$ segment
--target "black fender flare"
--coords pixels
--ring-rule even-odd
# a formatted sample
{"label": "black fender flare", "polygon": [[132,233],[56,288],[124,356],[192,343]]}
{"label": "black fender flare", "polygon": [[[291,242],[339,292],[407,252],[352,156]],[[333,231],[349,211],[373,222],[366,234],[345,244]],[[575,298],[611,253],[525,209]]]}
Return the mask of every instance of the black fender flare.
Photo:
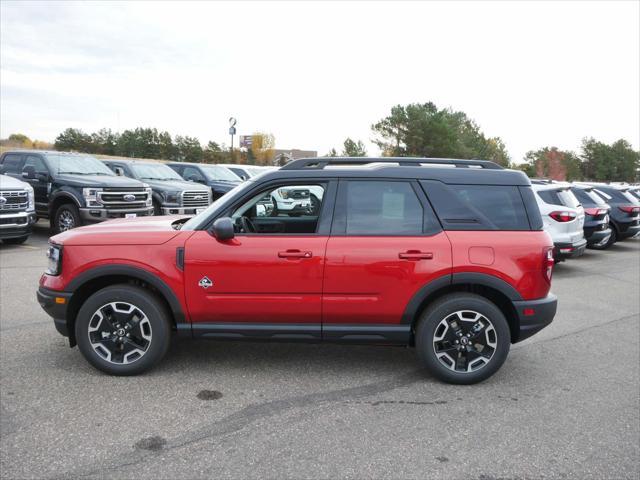
{"label": "black fender flare", "polygon": [[124,276],[143,281],[157,289],[167,302],[173,314],[176,324],[185,323],[185,315],[181,304],[173,290],[162,280],[155,275],[142,268],[129,265],[115,264],[94,267],[84,272],[75,278],[70,282],[65,290],[72,294],[88,282],[102,277],[113,276]]}
{"label": "black fender flare", "polygon": [[74,192],[68,190],[62,189],[52,193],[49,199],[49,213],[51,218],[55,213],[51,207],[55,204],[58,199],[62,198],[71,200],[78,208],[82,208],[82,203],[78,199]]}
{"label": "black fender flare", "polygon": [[416,292],[407,305],[404,312],[401,320],[401,324],[412,324],[419,309],[426,299],[437,291],[448,286],[460,285],[464,284],[479,285],[491,288],[500,292],[512,302],[522,300],[521,296],[515,288],[505,281],[495,276],[489,274],[473,272],[460,272],[462,273],[447,274],[437,278],[424,285]]}

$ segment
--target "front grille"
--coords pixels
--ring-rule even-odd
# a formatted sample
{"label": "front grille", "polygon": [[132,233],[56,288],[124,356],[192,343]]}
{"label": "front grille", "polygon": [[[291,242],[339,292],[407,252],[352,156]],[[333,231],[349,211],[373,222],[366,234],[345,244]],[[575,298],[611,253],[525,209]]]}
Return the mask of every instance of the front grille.
{"label": "front grille", "polygon": [[4,191],[0,192],[0,197],[4,198],[4,201],[0,200],[0,211],[22,211],[27,209],[28,203],[28,196],[27,192],[23,190],[24,191]]}
{"label": "front grille", "polygon": [[204,191],[183,191],[182,194],[182,206],[195,208],[206,207],[209,205],[209,196],[208,192]]}
{"label": "front grille", "polygon": [[10,218],[0,218],[0,225],[12,225],[16,224],[18,225],[27,224],[28,220],[26,216],[22,216],[24,217]]}
{"label": "front grille", "polygon": [[103,191],[99,192],[99,201],[103,204],[105,208],[112,209],[137,209],[145,207],[148,198],[148,194],[146,190],[137,188],[122,189],[110,188],[105,188]]}
{"label": "front grille", "polygon": [[310,194],[309,190],[291,190],[293,191],[289,191],[289,197],[293,199],[304,199],[309,198]]}

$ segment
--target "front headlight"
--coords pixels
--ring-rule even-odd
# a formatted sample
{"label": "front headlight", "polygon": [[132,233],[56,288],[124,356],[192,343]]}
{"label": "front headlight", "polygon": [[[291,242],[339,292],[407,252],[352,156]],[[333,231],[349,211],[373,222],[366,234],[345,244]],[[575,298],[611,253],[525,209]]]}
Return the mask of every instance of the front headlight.
{"label": "front headlight", "polygon": [[146,203],[147,206],[152,206],[153,199],[152,196],[152,188],[145,184],[145,190],[147,194],[147,198]]}
{"label": "front headlight", "polygon": [[28,198],[28,202],[27,211],[34,211],[35,209],[35,203],[34,192],[33,187],[29,186],[25,189],[27,190]]}
{"label": "front headlight", "polygon": [[166,203],[178,203],[181,191],[166,191],[168,192],[163,192],[163,196]]}
{"label": "front headlight", "polygon": [[87,207],[91,207],[92,206],[101,207],[102,205],[98,198],[99,193],[103,190],[100,188],[83,188],[83,196]]}
{"label": "front headlight", "polygon": [[48,260],[48,265],[46,271],[48,275],[56,276],[60,274],[61,269],[62,255],[62,246],[50,244],[48,249],[46,253]]}
{"label": "front headlight", "polygon": [[285,189],[279,189],[278,192],[283,199],[287,199],[289,196],[289,190]]}

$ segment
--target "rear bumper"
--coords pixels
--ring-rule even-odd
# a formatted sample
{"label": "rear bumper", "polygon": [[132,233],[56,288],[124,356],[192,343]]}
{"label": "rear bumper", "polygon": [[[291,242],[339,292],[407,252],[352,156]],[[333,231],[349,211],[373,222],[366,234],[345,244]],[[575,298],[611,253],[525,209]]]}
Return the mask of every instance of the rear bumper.
{"label": "rear bumper", "polygon": [[597,246],[605,244],[609,239],[611,235],[611,228],[607,228],[603,230],[596,230],[592,232],[587,236],[585,231],[585,236],[587,241],[587,245],[590,246],[597,245]]}
{"label": "rear bumper", "polygon": [[578,257],[583,255],[587,245],[587,240],[584,238],[576,242],[570,243],[554,243],[554,259],[558,260],[563,260],[567,258],[573,258]]}
{"label": "rear bumper", "polygon": [[555,316],[557,308],[557,297],[550,293],[548,296],[542,299],[526,301],[514,301],[513,303],[517,313],[519,321],[519,329],[517,338],[514,342],[518,342],[530,337],[550,324]]}
{"label": "rear bumper", "polygon": [[627,223],[628,224],[619,223],[619,229],[618,238],[623,239],[633,237],[640,233],[640,224],[635,224],[635,222]]}
{"label": "rear bumper", "polygon": [[[60,334],[68,337],[69,335],[66,318],[68,305],[72,294],[67,292],[61,292],[48,289],[40,286],[37,292],[37,298],[38,302],[46,313],[53,318],[55,327]],[[60,299],[64,299],[64,304]]]}

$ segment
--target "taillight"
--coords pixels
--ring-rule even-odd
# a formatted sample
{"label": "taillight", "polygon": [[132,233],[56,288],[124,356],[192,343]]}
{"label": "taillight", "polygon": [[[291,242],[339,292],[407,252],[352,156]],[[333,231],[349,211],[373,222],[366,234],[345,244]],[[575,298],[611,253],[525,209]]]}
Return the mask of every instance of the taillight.
{"label": "taillight", "polygon": [[587,215],[596,216],[602,215],[607,213],[608,210],[603,208],[585,208],[585,210],[584,210]]}
{"label": "taillight", "polygon": [[553,247],[548,247],[543,250],[543,259],[542,263],[543,267],[543,274],[548,283],[551,283],[552,273],[555,262],[554,263],[553,251]]}
{"label": "taillight", "polygon": [[618,208],[622,211],[629,214],[633,214],[640,213],[640,206],[619,206]]}
{"label": "taillight", "polygon": [[576,213],[568,211],[554,211],[549,214],[549,216],[558,222],[568,222],[574,220],[576,217]]}

